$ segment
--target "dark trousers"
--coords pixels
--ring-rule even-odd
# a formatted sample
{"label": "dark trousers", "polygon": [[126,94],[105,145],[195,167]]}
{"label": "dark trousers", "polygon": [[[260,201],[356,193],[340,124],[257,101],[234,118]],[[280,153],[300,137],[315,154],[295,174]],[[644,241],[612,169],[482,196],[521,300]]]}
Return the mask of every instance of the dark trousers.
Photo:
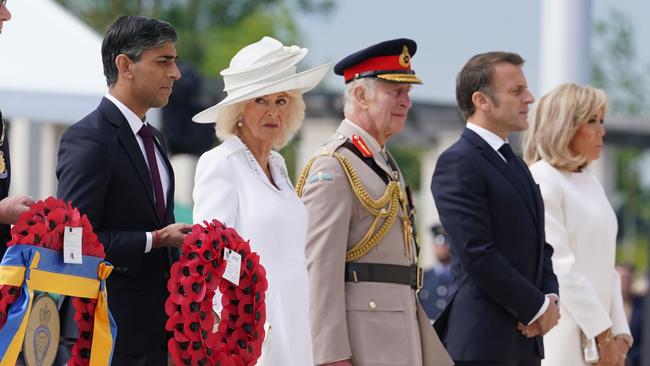
{"label": "dark trousers", "polygon": [[112,361],[111,366],[168,366],[168,355],[166,350],[159,350],[161,351],[153,352],[148,354],[142,355],[134,355],[116,352],[114,352]]}

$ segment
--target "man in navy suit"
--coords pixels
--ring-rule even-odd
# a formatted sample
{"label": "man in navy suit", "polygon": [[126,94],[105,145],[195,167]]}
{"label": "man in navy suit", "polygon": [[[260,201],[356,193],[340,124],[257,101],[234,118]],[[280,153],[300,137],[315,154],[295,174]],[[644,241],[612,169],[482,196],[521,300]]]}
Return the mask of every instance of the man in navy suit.
{"label": "man in navy suit", "polygon": [[558,305],[558,283],[552,269],[552,247],[544,242],[544,211],[540,193],[527,168],[513,153],[508,143],[509,133],[526,129],[528,108],[534,99],[528,88],[522,69],[524,61],[517,53],[490,52],[472,57],[458,74],[456,92],[458,105],[468,122],[461,138],[440,156],[433,177],[431,187],[442,224],[450,235],[453,258],[454,287],[447,306],[434,325],[456,365],[483,365],[528,366],[539,365],[543,356],[542,335],[556,325],[559,318]]}
{"label": "man in navy suit", "polygon": [[145,121],[145,114],[151,108],[162,107],[167,103],[174,81],[181,77],[176,64],[176,32],[170,24],[155,19],[133,16],[123,16],[116,20],[105,35],[102,47],[103,66],[109,90],[97,109],[69,128],[61,139],[58,157],[57,176],[59,181],[58,196],[78,207],[81,213],[87,215],[106,250],[107,258],[115,267],[107,282],[109,307],[117,322],[118,333],[112,365],[167,365],[167,359],[164,304],[168,294],[166,287],[171,263],[190,225],[173,223],[174,178],[172,168],[167,158],[165,144],[159,131]]}

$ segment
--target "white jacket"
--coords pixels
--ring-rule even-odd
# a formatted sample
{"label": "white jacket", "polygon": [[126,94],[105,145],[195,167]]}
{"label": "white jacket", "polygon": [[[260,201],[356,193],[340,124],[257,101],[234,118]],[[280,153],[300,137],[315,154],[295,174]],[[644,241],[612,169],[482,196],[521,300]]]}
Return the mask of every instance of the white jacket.
{"label": "white jacket", "polygon": [[215,218],[227,225],[236,229],[244,240],[250,240],[251,249],[259,254],[261,263],[266,268],[269,287],[266,295],[267,321],[272,328],[269,340],[269,353],[264,355],[267,365],[303,366],[313,364],[312,347],[308,311],[309,294],[305,253],[305,246],[307,223],[307,212],[295,193],[289,178],[284,160],[280,154],[274,151],[269,156],[269,167],[277,188],[271,183],[252,154],[239,138],[232,136],[217,147],[203,154],[198,161],[195,179],[193,221],[197,223]]}
{"label": "white jacket", "polygon": [[547,242],[553,246],[554,252],[552,259],[554,271],[558,278],[560,289],[560,308],[561,318],[557,326],[544,337],[545,355],[542,365],[547,366],[585,365],[580,344],[580,330],[590,339],[610,327],[615,335],[623,334],[631,335],[624,311],[619,274],[615,271],[615,259],[617,224],[616,216],[599,181],[588,172],[568,172],[554,168],[545,161],[541,160],[530,166],[530,171],[540,187],[545,207],[545,229]]}

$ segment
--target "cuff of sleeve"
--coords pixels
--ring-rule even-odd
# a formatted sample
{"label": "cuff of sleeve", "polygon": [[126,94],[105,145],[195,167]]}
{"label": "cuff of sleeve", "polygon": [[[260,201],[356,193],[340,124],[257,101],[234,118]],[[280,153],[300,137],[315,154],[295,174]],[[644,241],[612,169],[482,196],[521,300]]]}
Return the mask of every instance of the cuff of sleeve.
{"label": "cuff of sleeve", "polygon": [[622,333],[621,334],[617,334],[615,337],[615,339],[619,339],[620,338],[622,339],[627,343],[629,348],[631,348],[634,342],[634,340],[632,336],[628,334]]}
{"label": "cuff of sleeve", "polygon": [[550,300],[548,295],[544,297],[544,302],[539,310],[532,319],[527,325],[529,325],[535,322],[538,318],[542,316],[547,309],[550,304]]}
{"label": "cuff of sleeve", "polygon": [[152,233],[150,232],[145,232],[146,238],[145,250],[144,251],[145,253],[149,253],[151,251],[152,247]]}

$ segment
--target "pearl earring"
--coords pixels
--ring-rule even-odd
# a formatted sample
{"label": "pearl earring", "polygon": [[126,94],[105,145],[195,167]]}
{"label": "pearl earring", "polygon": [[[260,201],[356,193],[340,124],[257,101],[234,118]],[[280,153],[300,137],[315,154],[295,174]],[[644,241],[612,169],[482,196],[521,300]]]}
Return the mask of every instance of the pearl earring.
{"label": "pearl earring", "polygon": [[240,113],[237,118],[237,125],[240,129],[243,125],[243,117]]}
{"label": "pearl earring", "polygon": [[237,125],[240,129],[243,125],[243,123],[242,122],[238,122]]}

